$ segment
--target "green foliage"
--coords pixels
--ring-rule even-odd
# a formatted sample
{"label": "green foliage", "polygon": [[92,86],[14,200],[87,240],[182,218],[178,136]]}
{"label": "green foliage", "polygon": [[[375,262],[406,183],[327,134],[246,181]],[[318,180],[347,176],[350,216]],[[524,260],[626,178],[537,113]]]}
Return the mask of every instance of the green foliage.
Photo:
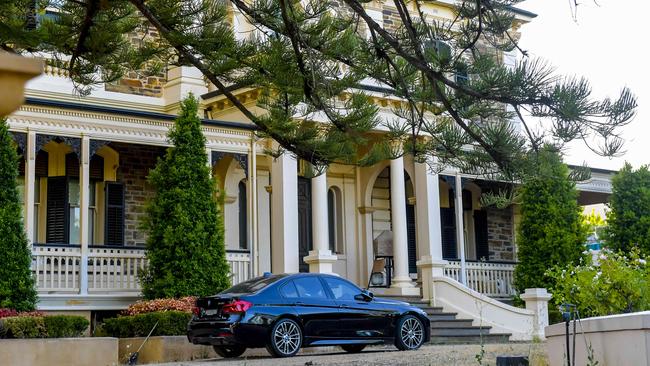
{"label": "green foliage", "polygon": [[521,222],[518,229],[518,263],[515,269],[514,285],[520,294],[527,288],[550,288],[555,283],[545,273],[548,268],[577,263],[581,257],[586,237],[586,228],[582,223],[581,210],[577,203],[577,191],[574,183],[568,178],[569,172],[558,153],[546,147],[539,155],[537,177],[531,177],[523,183],[520,194],[521,208]]}
{"label": "green foliage", "polygon": [[50,338],[78,337],[82,335],[89,325],[89,321],[85,318],[81,316],[62,315],[44,316],[44,323],[47,333],[47,337]]}
{"label": "green foliage", "polygon": [[[321,1],[174,0],[44,1],[13,0],[0,2],[0,47],[20,53],[45,50],[57,60],[65,60],[70,77],[82,93],[89,92],[88,85],[114,81],[128,73],[149,74],[169,65],[191,65],[197,68],[231,104],[258,128],[258,135],[276,140],[286,150],[317,166],[338,162],[365,166],[397,154],[389,148],[394,142],[405,142],[405,151],[421,161],[434,156],[441,165],[453,165],[468,173],[499,175],[501,179],[521,181],[522,157],[547,143],[565,144],[573,140],[597,140],[598,154],[612,156],[621,152],[620,128],[631,122],[637,105],[635,96],[625,87],[616,98],[595,99],[587,79],[556,76],[553,67],[538,59],[526,58],[512,67],[503,64],[504,53],[519,49],[514,8],[524,0],[464,0],[452,2],[454,16],[446,20],[433,17],[425,10],[429,1],[398,1],[387,4],[401,21],[377,22],[367,14],[366,0]],[[250,39],[232,31],[234,9],[251,23]],[[375,98],[368,98],[369,93],[385,93],[395,97],[388,105],[395,115],[384,118]],[[257,104],[242,103],[234,89],[249,88],[258,92]],[[525,110],[537,121],[542,121],[541,134],[528,127]],[[525,135],[511,125],[512,118],[521,118]],[[57,16],[44,17],[46,4]],[[37,13],[40,17],[38,24],[31,21]]]}
{"label": "green foliage", "polygon": [[179,311],[166,311],[164,312],[157,312],[147,313],[130,316],[120,316],[116,318],[105,319],[98,334],[104,336],[108,336],[121,338],[134,337],[142,337],[147,336],[157,322],[159,322],[151,336],[162,336],[185,335],[187,330],[187,325],[193,314]]}
{"label": "green foliage", "polygon": [[558,266],[546,273],[553,280],[554,284],[551,288],[556,303],[568,303],[575,304],[582,317],[609,315],[639,311],[650,310],[650,267],[646,263],[646,259],[641,256],[638,250],[634,249],[628,254],[618,254],[605,250],[601,251],[597,261],[593,262],[591,256],[586,257],[584,261],[575,266],[571,265],[563,267]]}
{"label": "green foliage", "polygon": [[608,205],[610,210],[607,216],[608,226],[605,231],[605,239],[607,247],[615,251],[629,252],[632,248],[637,247],[646,255],[650,254],[650,172],[647,166],[643,166],[635,171],[630,164],[626,163],[624,167],[612,178],[612,193]]}
{"label": "green foliage", "polygon": [[0,319],[0,338],[51,338],[78,337],[82,335],[89,325],[89,321],[85,318],[81,316],[59,315],[53,315],[51,316],[27,316],[11,317]]}
{"label": "green foliage", "polygon": [[148,179],[156,191],[155,197],[148,203],[143,224],[148,233],[146,254],[149,264],[142,278],[143,294],[148,299],[211,295],[221,291],[229,286],[229,267],[226,261],[224,238],[223,219],[215,198],[215,181],[211,178],[205,151],[205,138],[202,133],[200,120],[197,115],[197,100],[191,96],[183,101],[180,115],[169,133],[169,140],[173,145],[150,173]]}
{"label": "green foliage", "polygon": [[29,311],[34,309],[37,298],[31,270],[31,255],[24,229],[21,211],[22,207],[17,190],[18,158],[13,140],[9,133],[5,119],[0,119],[0,308],[9,308],[21,311]]}

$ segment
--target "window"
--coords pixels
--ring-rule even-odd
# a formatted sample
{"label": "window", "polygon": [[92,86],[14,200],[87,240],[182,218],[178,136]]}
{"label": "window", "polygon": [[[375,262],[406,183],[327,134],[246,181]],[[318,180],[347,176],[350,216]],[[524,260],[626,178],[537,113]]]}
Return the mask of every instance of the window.
{"label": "window", "polygon": [[340,279],[329,277],[325,277],[325,280],[328,286],[334,295],[334,298],[338,300],[354,300],[354,297],[362,293],[360,289],[346,281]]}
{"label": "window", "polygon": [[96,182],[91,181],[89,187],[89,195],[88,218],[88,241],[89,245],[93,245],[95,242],[95,229],[96,207]]}
{"label": "window", "polygon": [[238,193],[239,215],[239,249],[247,249],[248,245],[247,216],[247,204],[246,185],[243,180],[238,183]]}
{"label": "window", "polygon": [[68,183],[68,200],[69,216],[68,221],[69,229],[69,244],[80,244],[80,185],[78,179],[70,179]]}
{"label": "window", "polygon": [[329,249],[334,253],[342,253],[343,241],[343,230],[342,213],[341,192],[337,187],[333,187],[328,190],[327,196],[328,210],[328,225]]}
{"label": "window", "polygon": [[297,289],[298,293],[301,298],[314,299],[326,299],[327,296],[322,285],[320,281],[317,277],[310,276],[299,278],[294,280],[294,283]]}
{"label": "window", "polygon": [[280,292],[283,297],[288,298],[296,298],[298,297],[298,293],[293,281],[289,281],[280,288]]}
{"label": "window", "polygon": [[281,275],[273,275],[266,277],[257,277],[247,281],[238,284],[228,289],[220,293],[222,294],[250,294],[255,293],[263,289],[269,285],[285,277]]}

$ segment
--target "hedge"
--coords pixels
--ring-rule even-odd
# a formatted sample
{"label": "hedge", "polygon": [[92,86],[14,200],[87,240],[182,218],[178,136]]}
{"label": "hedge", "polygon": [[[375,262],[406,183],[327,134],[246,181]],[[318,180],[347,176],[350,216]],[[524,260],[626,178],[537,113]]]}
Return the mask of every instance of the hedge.
{"label": "hedge", "polygon": [[55,338],[78,337],[82,335],[89,325],[89,321],[82,316],[60,315],[54,315],[50,316],[27,316],[7,317],[0,320],[0,338]]}
{"label": "hedge", "polygon": [[106,336],[122,338],[135,337],[146,337],[157,322],[159,322],[151,336],[166,336],[185,335],[187,330],[187,325],[193,314],[179,311],[166,311],[164,312],[154,312],[141,314],[130,316],[119,316],[115,318],[106,319],[99,329],[96,333],[97,336]]}

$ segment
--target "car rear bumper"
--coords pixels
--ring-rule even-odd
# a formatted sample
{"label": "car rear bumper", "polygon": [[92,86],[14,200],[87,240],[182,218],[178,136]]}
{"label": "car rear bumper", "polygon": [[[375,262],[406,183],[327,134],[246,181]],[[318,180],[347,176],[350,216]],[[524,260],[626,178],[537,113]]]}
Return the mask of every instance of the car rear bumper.
{"label": "car rear bumper", "polygon": [[227,345],[240,344],[249,347],[260,347],[264,345],[267,338],[268,330],[264,327],[241,321],[230,322],[222,321],[211,321],[193,320],[188,324],[187,331],[187,337],[189,342],[194,344],[211,345]]}

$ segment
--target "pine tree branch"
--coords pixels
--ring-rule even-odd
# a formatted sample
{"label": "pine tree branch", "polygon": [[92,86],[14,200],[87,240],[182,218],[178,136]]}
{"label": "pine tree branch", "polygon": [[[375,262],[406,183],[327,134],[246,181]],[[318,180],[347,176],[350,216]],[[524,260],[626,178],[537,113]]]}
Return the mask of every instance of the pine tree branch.
{"label": "pine tree branch", "polygon": [[78,58],[86,49],[84,44],[86,40],[90,33],[90,30],[94,23],[93,19],[96,15],[100,9],[99,4],[99,0],[87,0],[86,5],[85,3],[86,11],[85,16],[79,33],[79,37],[75,49],[72,53],[69,64],[69,69],[72,71]]}

